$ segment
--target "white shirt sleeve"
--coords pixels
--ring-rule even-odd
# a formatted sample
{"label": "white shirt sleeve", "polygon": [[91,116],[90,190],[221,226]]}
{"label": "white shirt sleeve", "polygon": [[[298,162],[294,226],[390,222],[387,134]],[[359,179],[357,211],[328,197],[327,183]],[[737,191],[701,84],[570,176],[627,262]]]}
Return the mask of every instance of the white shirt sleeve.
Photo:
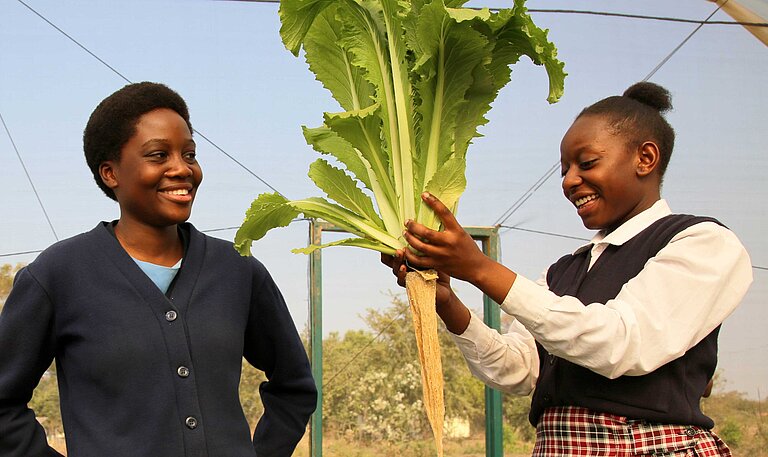
{"label": "white shirt sleeve", "polygon": [[539,343],[551,353],[610,378],[626,375],[644,375],[681,356],[717,327],[739,304],[752,281],[751,261],[744,247],[730,230],[711,222],[704,222],[681,231],[654,257],[650,259],[639,274],[624,285],[618,295],[604,305],[599,303],[583,304],[575,297],[567,296],[559,297],[544,287],[518,275],[501,308],[522,323]]}
{"label": "white shirt sleeve", "polygon": [[486,325],[475,313],[470,311],[471,315],[469,325],[462,335],[450,334],[454,341],[464,356],[471,373],[489,386],[508,393],[519,395],[527,395],[533,390],[539,373],[539,358],[535,342],[531,334],[519,322],[514,321],[511,325],[508,333],[502,334]]}

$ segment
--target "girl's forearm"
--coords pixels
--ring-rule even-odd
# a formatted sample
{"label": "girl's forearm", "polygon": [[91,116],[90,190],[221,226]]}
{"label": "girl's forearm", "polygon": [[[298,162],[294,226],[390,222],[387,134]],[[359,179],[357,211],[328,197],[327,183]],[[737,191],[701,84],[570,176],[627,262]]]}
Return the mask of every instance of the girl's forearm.
{"label": "girl's forearm", "polygon": [[517,274],[503,265],[487,257],[483,264],[479,267],[468,281],[500,305],[503,302],[512,286],[517,278]]}

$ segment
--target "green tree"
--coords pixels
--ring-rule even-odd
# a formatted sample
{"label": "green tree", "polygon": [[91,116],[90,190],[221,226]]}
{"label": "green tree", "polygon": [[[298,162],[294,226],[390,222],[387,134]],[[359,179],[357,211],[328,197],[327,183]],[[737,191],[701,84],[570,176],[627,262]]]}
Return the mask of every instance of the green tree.
{"label": "green tree", "polygon": [[714,420],[715,424],[714,430],[731,448],[734,452],[734,456],[764,457],[768,456],[768,426],[765,419],[762,402],[751,400],[742,392],[724,390],[727,382],[720,372],[715,374],[714,385],[714,393],[709,397],[702,400],[702,411]]}
{"label": "green tree", "polygon": [[[56,374],[55,364],[52,364],[42,377],[34,391],[29,406],[35,413],[46,431],[49,438],[60,436],[63,432],[59,402],[59,397]],[[15,274],[25,265],[21,264],[13,265],[9,264],[0,265],[0,309],[1,311],[11,290]]]}
{"label": "green tree", "polygon": [[253,429],[263,413],[263,405],[261,401],[259,390],[261,383],[265,381],[266,377],[262,371],[256,369],[243,359],[242,364],[242,371],[239,389],[240,400],[242,405],[245,416]]}
{"label": "green tree", "polygon": [[[428,437],[430,431],[421,400],[422,391],[419,365],[411,314],[408,303],[398,296],[392,296],[392,305],[382,310],[366,309],[363,319],[370,329],[348,331],[342,336],[338,333],[331,333],[324,341],[324,395],[323,416],[325,433],[351,440],[374,441],[393,441],[416,440]],[[473,434],[482,433],[485,423],[483,384],[471,375],[460,352],[456,347],[445,328],[441,328],[439,334],[445,386],[446,418],[461,418],[469,420]],[[530,441],[535,431],[526,420],[530,399],[508,396],[504,404],[505,426],[510,441]]]}
{"label": "green tree", "polygon": [[34,391],[29,407],[33,410],[46,431],[46,435],[51,439],[58,436],[63,436],[63,428],[61,415],[55,363],[54,362],[44,374]]}
{"label": "green tree", "polygon": [[10,292],[16,272],[21,269],[25,265],[19,264],[14,265],[8,264],[0,265],[0,310],[1,310]]}

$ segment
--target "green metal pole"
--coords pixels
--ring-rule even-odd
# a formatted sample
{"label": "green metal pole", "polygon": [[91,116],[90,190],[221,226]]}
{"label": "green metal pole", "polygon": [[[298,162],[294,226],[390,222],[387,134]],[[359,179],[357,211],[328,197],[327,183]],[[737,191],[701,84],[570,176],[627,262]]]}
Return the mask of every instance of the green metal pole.
{"label": "green metal pole", "polygon": [[[485,419],[486,457],[503,457],[503,429],[501,392],[485,386],[484,390],[485,404]],[[498,227],[465,227],[466,231],[477,241],[481,241],[483,253],[492,259],[497,261],[501,260],[500,238],[498,232]],[[500,307],[489,297],[483,294],[484,322],[493,329],[500,330]]]}
{"label": "green metal pole", "polygon": [[[485,385],[486,440],[486,457],[503,457],[503,434],[502,405],[501,392]],[[484,313],[484,321],[490,327],[500,331],[500,308],[488,295],[483,295]],[[488,237],[483,240],[483,249],[484,253],[494,260],[500,261],[500,251],[498,229],[494,227]]]}
{"label": "green metal pole", "polygon": [[[311,368],[318,392],[316,409],[310,421],[310,457],[322,457],[322,414],[323,396],[322,383],[323,375],[322,352],[322,273],[321,250],[316,250],[310,255],[309,280],[310,293],[309,302],[310,339],[309,339]],[[322,244],[322,224],[313,219],[310,222],[310,244]]]}
{"label": "green metal pole", "polygon": [[[310,457],[322,457],[322,337],[322,273],[321,250],[316,250],[310,256],[309,276],[310,296],[310,342],[310,359],[314,376],[318,391],[318,399],[317,408],[310,421]],[[486,457],[503,457],[502,420],[501,393],[485,386],[486,440]],[[494,260],[500,261],[500,240],[497,227],[466,227],[467,231],[473,238],[482,242],[483,252]],[[488,296],[484,295],[484,322],[495,330],[500,330],[500,308]],[[322,244],[322,230],[335,231],[343,231],[330,224],[310,220],[310,244]]]}

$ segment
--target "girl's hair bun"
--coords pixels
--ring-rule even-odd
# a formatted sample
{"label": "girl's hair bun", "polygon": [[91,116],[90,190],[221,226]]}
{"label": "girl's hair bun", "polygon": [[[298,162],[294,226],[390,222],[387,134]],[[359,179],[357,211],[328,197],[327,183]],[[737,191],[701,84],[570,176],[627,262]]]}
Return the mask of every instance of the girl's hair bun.
{"label": "girl's hair bun", "polygon": [[668,90],[661,86],[650,82],[638,82],[628,88],[623,94],[623,96],[634,100],[650,107],[662,113],[672,109],[671,96]]}

